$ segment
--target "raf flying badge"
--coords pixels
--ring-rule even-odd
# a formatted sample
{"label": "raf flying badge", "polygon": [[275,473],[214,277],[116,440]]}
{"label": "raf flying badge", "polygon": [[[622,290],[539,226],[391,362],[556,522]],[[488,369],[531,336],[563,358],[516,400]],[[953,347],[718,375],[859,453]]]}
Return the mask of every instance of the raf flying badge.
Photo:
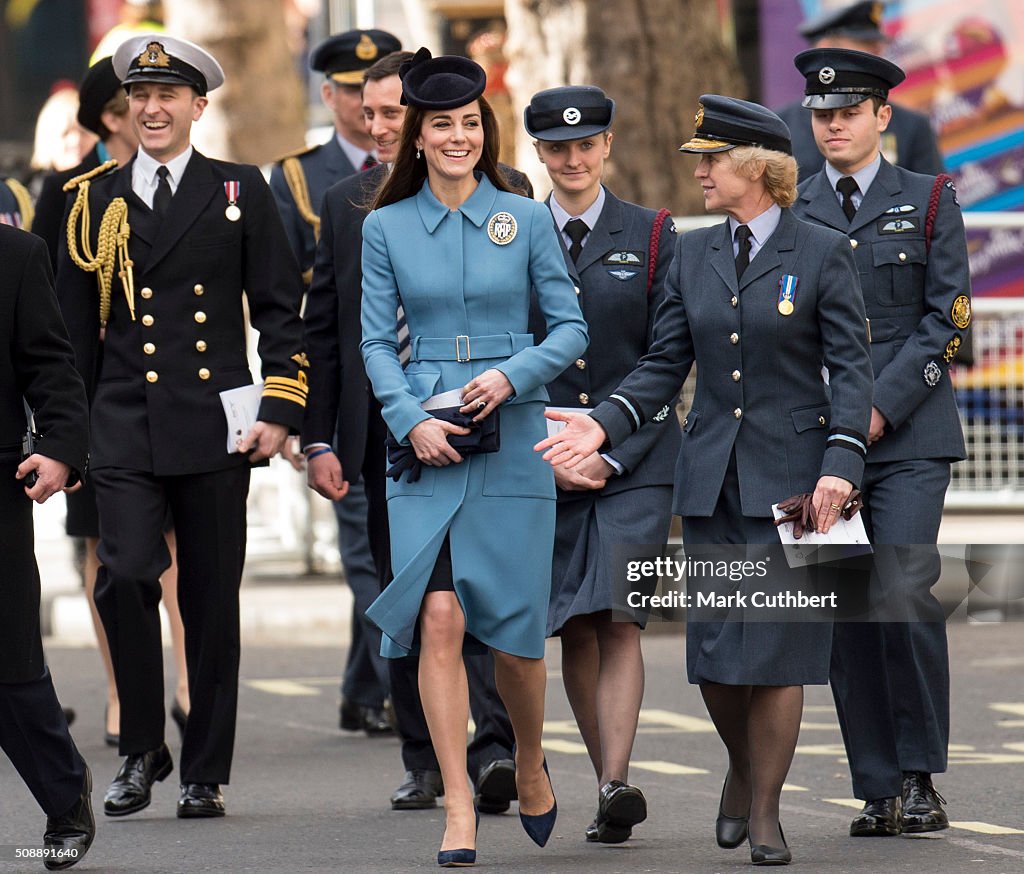
{"label": "raf flying badge", "polygon": [[645,253],[638,251],[619,251],[607,254],[603,260],[603,264],[607,265],[640,266],[644,264],[645,258]]}
{"label": "raf flying badge", "polygon": [[920,218],[915,216],[890,219],[882,219],[876,222],[878,234],[894,234],[912,232],[919,232],[921,229]]}
{"label": "raf flying badge", "polygon": [[236,180],[224,182],[225,193],[228,201],[228,205],[225,210],[225,217],[232,222],[237,222],[241,217],[241,211],[236,202],[240,193],[240,181]]}
{"label": "raf flying badge", "polygon": [[910,204],[904,204],[891,207],[885,211],[885,215],[901,215],[905,213],[912,212],[917,209],[916,205]]}
{"label": "raf flying badge", "polygon": [[951,363],[958,352],[962,343],[961,335],[955,334],[946,346],[943,359],[947,364]]}
{"label": "raf flying badge", "polygon": [[925,382],[929,387],[933,387],[939,383],[942,373],[941,369],[935,361],[929,361],[924,368],[923,373],[923,377]]}
{"label": "raf flying badge", "polygon": [[615,270],[609,270],[607,274],[621,281],[626,281],[633,278],[637,275],[637,271],[632,271],[624,269],[619,269]]}
{"label": "raf flying badge", "polygon": [[487,224],[487,233],[492,242],[501,246],[507,245],[513,241],[517,233],[517,224],[513,215],[503,211],[493,215]]}
{"label": "raf flying badge", "polygon": [[960,295],[954,301],[951,310],[951,318],[955,326],[960,330],[964,330],[970,325],[971,319],[971,303],[969,298],[965,295]]}
{"label": "raf flying badge", "polygon": [[777,308],[779,313],[784,316],[788,316],[792,314],[795,308],[794,303],[799,279],[794,275],[786,274],[781,277],[779,281],[779,292]]}

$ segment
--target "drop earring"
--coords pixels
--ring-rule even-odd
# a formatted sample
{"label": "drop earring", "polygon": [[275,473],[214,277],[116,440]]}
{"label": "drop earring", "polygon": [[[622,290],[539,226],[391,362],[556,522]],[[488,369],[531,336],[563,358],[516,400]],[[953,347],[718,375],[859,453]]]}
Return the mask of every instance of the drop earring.
{"label": "drop earring", "polygon": [[421,157],[421,151],[418,147],[416,150],[416,158],[418,161]]}

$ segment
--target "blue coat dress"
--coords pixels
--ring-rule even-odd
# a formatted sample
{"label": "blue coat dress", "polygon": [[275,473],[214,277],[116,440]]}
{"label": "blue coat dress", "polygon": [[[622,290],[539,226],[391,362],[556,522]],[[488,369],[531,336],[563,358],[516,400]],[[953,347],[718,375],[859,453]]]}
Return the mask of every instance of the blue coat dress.
{"label": "blue coat dress", "polygon": [[[547,207],[498,189],[482,176],[475,191],[457,211],[444,206],[425,183],[417,195],[370,213],[363,226],[362,354],[368,375],[391,433],[406,444],[412,427],[429,417],[419,404],[434,394],[459,388],[487,369],[498,368],[509,378],[515,393],[501,408],[501,451],[472,457],[446,467],[425,467],[417,483],[387,481],[394,578],[366,613],[384,631],[383,654],[395,658],[414,650],[417,620],[425,589],[446,534],[450,536],[455,591],[466,616],[466,632],[493,649],[531,658],[543,657],[555,519],[555,490],[552,470],[531,447],[546,436],[546,386],[587,348],[587,331]],[[412,357],[404,371],[397,358],[396,309],[402,301],[412,341]],[[531,287],[536,289],[549,331],[536,347],[528,330]],[[495,229],[492,220],[499,212],[511,215],[516,229],[510,240],[508,220]]]}

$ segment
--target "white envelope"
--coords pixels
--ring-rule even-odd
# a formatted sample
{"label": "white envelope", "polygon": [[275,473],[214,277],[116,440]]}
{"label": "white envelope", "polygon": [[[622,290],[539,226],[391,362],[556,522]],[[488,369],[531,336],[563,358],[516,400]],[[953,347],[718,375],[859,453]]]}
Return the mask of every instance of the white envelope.
{"label": "white envelope", "polygon": [[425,411],[454,407],[463,405],[461,389],[453,389],[430,397],[420,404],[421,408]]}
{"label": "white envelope", "polygon": [[[827,534],[805,530],[800,540],[794,538],[792,521],[777,527],[780,540],[786,548],[785,552],[788,564],[792,568],[842,559],[873,552],[860,513],[848,521],[840,515]],[[786,515],[775,503],[772,507],[774,518],[778,519]]]}
{"label": "white envelope", "polygon": [[229,454],[238,452],[237,441],[247,435],[258,420],[258,414],[264,386],[262,382],[223,391],[219,393],[227,424],[227,450]]}

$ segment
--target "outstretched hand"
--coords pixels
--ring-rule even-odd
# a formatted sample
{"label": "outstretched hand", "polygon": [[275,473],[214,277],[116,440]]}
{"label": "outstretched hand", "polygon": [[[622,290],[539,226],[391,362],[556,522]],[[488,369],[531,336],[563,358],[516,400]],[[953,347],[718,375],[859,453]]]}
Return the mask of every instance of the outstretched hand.
{"label": "outstretched hand", "polygon": [[564,465],[566,469],[571,469],[598,450],[605,442],[607,435],[599,423],[590,416],[582,413],[567,413],[554,410],[547,410],[544,415],[549,419],[566,423],[565,428],[535,445],[533,450],[544,452],[542,458],[553,466]]}

